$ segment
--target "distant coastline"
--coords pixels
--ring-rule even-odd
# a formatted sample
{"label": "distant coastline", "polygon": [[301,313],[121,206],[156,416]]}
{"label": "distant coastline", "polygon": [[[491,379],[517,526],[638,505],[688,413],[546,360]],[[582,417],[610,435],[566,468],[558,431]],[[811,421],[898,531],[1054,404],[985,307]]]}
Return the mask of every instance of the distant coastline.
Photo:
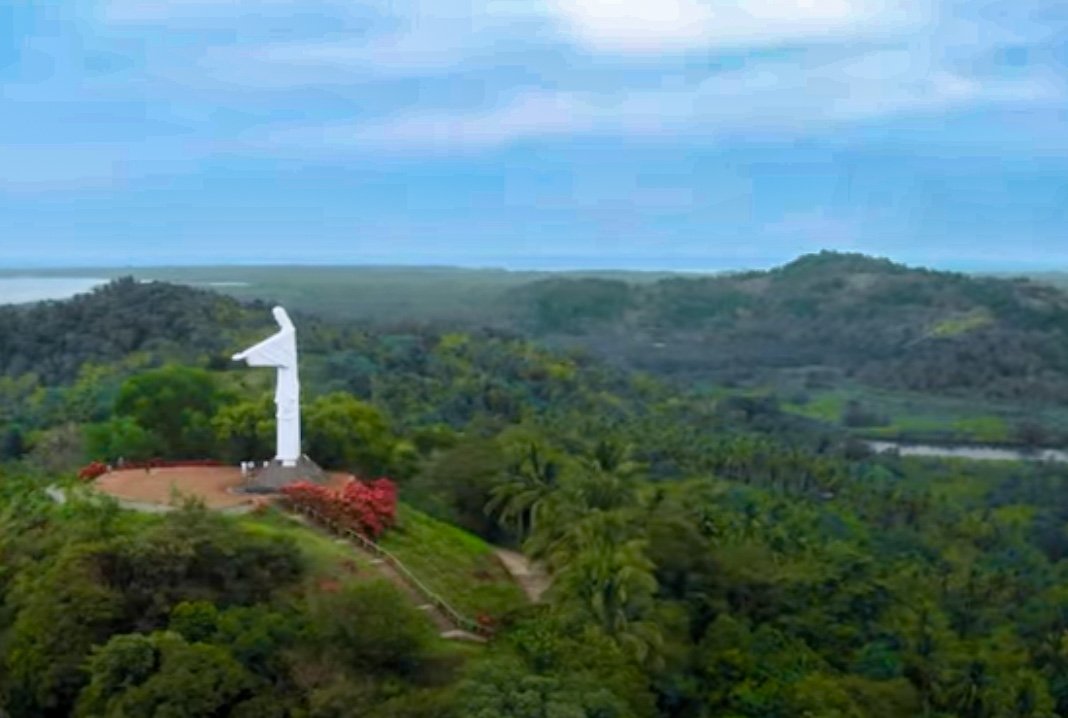
{"label": "distant coastline", "polygon": [[0,305],[23,304],[49,300],[62,300],[87,292],[108,282],[107,278],[87,277],[62,277],[25,275],[0,277]]}

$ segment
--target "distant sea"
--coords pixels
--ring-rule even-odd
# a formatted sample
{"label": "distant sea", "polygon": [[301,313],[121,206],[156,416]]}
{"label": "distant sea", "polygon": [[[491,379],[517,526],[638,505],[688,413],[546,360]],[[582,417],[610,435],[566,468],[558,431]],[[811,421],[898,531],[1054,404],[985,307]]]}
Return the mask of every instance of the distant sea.
{"label": "distant sea", "polygon": [[51,277],[19,276],[17,277],[0,277],[0,304],[20,304],[48,300],[66,299],[78,294],[85,293],[100,285],[107,283],[107,279],[84,277]]}

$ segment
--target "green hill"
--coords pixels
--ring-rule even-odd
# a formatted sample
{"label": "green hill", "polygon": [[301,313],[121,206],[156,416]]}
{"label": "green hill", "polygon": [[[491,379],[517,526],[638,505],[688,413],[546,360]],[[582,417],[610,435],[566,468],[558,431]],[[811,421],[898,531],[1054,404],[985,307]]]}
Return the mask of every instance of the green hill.
{"label": "green hill", "polygon": [[[798,373],[794,352],[809,351],[821,370],[805,374],[832,387],[805,402],[756,387],[688,386],[614,368],[586,352],[560,351],[498,328],[464,332],[421,326],[385,328],[300,316],[305,440],[323,466],[394,477],[405,508],[383,543],[450,603],[497,618],[495,640],[480,646],[441,645],[424,613],[336,539],[272,515],[223,516],[192,507],[164,515],[138,515],[77,491],[70,470],[86,459],[160,451],[164,457],[219,456],[231,461],[271,451],[273,435],[270,375],[232,368],[226,354],[270,328],[267,309],[180,287],[122,282],[71,302],[3,311],[0,335],[0,714],[16,718],[207,715],[276,718],[528,718],[687,718],[787,716],[1037,718],[1068,714],[1068,663],[1065,659],[1068,497],[1063,464],[877,457],[822,423],[844,414],[855,425],[873,422],[847,392],[875,391],[830,360],[848,348],[850,362],[886,369],[901,358],[900,346],[969,347],[974,338],[997,330],[1034,343],[1034,362],[1001,378],[1008,382],[1060,381],[1053,355],[1039,350],[1058,338],[1063,295],[1029,285],[919,272],[860,257],[821,256],[771,272],[707,279],[670,279],[645,287],[612,284],[548,286],[565,294],[560,325],[530,324],[534,336],[604,350],[592,340],[610,324],[620,344],[650,354],[638,335],[669,350],[674,335],[736,351],[733,366],[675,366],[677,377],[729,377],[746,357],[763,357],[753,376]],[[488,544],[507,544],[542,562],[554,581],[540,604],[527,605],[494,565]],[[938,398],[946,414],[987,406],[982,387],[950,385],[961,398]],[[510,294],[513,309],[534,308],[543,284]],[[969,431],[996,435],[1003,427],[973,416]],[[781,356],[755,353],[757,328]],[[886,403],[927,394],[887,389]],[[72,489],[59,505],[46,489],[58,484]],[[827,347],[807,336],[823,320]],[[653,331],[658,316],[676,333]],[[911,398],[894,406],[912,418]]]}
{"label": "green hill", "polygon": [[770,271],[694,278],[675,277],[641,285],[603,279],[551,279],[533,283],[509,292],[512,320],[526,331],[560,345],[580,345],[628,367],[712,382],[758,383],[786,376],[800,376],[816,387],[851,381],[876,387],[1001,400],[1068,401],[1068,294],[1040,283],[914,269],[861,255],[820,253]]}

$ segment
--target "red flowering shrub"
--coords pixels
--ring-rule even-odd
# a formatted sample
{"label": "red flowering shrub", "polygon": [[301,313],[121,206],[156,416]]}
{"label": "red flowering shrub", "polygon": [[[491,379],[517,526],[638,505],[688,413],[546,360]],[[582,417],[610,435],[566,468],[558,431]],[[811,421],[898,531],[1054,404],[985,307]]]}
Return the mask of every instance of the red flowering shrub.
{"label": "red flowering shrub", "polygon": [[94,461],[81,469],[78,474],[78,479],[85,481],[91,481],[108,472],[108,468],[107,465],[98,461]]}
{"label": "red flowering shrub", "polygon": [[296,482],[283,487],[281,491],[286,500],[296,507],[310,509],[329,521],[349,527],[371,538],[377,538],[387,529],[394,525],[396,518],[397,493],[395,485],[389,479],[381,478],[365,484],[353,477],[338,491],[333,491],[320,485],[305,481]]}

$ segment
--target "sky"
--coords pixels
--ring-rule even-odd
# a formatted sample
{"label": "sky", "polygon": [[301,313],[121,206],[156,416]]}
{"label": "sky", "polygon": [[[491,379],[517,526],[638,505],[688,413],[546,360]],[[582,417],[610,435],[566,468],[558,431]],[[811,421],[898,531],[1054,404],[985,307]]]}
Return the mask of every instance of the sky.
{"label": "sky", "polygon": [[245,263],[446,264],[535,268],[717,269],[770,266],[819,249],[866,252],[914,264],[963,269],[1068,269],[1068,2],[1061,0],[227,0],[0,0],[0,267]]}

